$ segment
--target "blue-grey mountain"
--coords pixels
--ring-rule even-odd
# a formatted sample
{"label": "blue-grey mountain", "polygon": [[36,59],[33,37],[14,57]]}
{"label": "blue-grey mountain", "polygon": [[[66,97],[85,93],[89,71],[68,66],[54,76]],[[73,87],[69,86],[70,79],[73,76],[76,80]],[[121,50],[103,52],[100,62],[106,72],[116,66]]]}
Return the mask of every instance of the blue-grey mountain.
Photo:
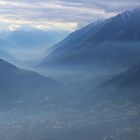
{"label": "blue-grey mountain", "polygon": [[109,19],[104,21],[91,24],[71,34],[65,39],[63,41],[56,45],[56,49],[48,56],[42,61],[41,65],[44,67],[53,67],[62,68],[60,67],[72,69],[77,68],[92,69],[100,71],[113,70],[111,71],[122,70],[129,68],[134,62],[140,61],[140,54],[139,56],[140,49],[139,44],[140,46],[140,9],[136,9],[134,10],[125,12],[118,15]]}
{"label": "blue-grey mountain", "polygon": [[1,59],[0,62],[0,98],[0,102],[6,104],[6,103],[12,101],[10,100],[15,100],[19,98],[25,98],[29,99],[29,97],[32,98],[36,96],[40,96],[43,94],[47,96],[50,92],[51,91],[57,87],[60,83],[50,78],[46,77],[43,76],[35,72],[21,69]]}

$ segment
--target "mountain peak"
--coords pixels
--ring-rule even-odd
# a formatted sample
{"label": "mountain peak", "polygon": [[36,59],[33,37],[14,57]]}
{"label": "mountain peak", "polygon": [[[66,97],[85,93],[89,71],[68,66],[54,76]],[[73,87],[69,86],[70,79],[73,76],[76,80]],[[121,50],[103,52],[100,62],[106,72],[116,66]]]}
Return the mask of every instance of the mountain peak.
{"label": "mountain peak", "polygon": [[[116,66],[115,71],[119,66],[119,69],[125,69],[132,65],[131,64],[135,62],[140,61],[139,53],[140,49],[139,45],[140,43],[140,8],[124,12],[116,16],[102,22],[98,24],[99,23],[93,24],[93,23],[69,35],[66,39],[59,43],[54,51],[43,60],[41,65],[46,66],[63,67],[67,67],[72,65],[72,67],[76,66],[76,69],[81,68],[93,69],[95,70],[98,67],[102,69],[101,66],[108,69],[113,68]],[[89,64],[90,65],[92,66],[89,68]],[[113,61],[115,61],[115,65],[114,63]]]}
{"label": "mountain peak", "polygon": [[119,14],[117,17],[120,17],[125,21],[135,17],[139,17],[138,16],[140,17],[140,8],[135,8],[137,9],[129,10],[128,10],[124,12]]}
{"label": "mountain peak", "polygon": [[133,13],[136,13],[140,14],[140,8],[137,8],[132,10]]}

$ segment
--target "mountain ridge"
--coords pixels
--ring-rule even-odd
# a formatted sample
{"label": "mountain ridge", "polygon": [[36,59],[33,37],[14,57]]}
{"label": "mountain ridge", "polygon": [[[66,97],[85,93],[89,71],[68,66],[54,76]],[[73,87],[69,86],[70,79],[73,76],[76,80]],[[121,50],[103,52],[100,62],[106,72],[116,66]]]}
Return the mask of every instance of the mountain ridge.
{"label": "mountain ridge", "polygon": [[45,94],[48,95],[59,86],[61,85],[61,83],[51,78],[45,77],[41,75],[36,72],[22,69],[15,66],[1,59],[0,60],[0,79],[1,77],[0,84],[0,99],[1,105],[5,104],[9,101],[13,101],[19,98],[22,98],[20,99],[27,97],[30,99],[35,98],[35,97],[40,95],[40,98],[43,94],[45,97]]}
{"label": "mountain ridge", "polygon": [[[95,24],[91,24],[87,26],[82,29],[75,32],[71,34],[64,40],[58,44],[57,45],[56,49],[41,62],[40,66],[45,67],[55,67],[59,68],[64,67],[69,67],[67,68],[74,67],[89,68],[89,64],[94,69],[97,67],[104,67],[105,64],[106,69],[113,69],[114,67],[119,68],[124,70],[125,69],[129,68],[132,64],[132,62],[139,61],[140,61],[140,57],[139,56],[138,51],[140,51],[139,45],[140,33],[140,28],[138,28],[140,24],[140,10],[136,9],[132,11],[128,11],[106,20],[94,25]],[[126,17],[127,21],[124,21],[124,14]],[[128,13],[132,13],[130,14],[128,16]],[[126,55],[121,55],[124,54]],[[123,60],[122,62],[120,61]]]}

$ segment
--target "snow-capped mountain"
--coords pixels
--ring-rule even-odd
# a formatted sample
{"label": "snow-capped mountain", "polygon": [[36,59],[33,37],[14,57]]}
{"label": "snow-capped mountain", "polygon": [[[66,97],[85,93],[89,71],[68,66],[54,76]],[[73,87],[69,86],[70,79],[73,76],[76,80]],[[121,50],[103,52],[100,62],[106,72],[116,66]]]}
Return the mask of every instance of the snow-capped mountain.
{"label": "snow-capped mountain", "polygon": [[41,65],[44,67],[49,67],[49,66],[53,67],[62,68],[60,67],[72,69],[77,68],[95,69],[99,71],[101,71],[121,69],[121,70],[126,69],[131,66],[134,62],[140,61],[140,57],[139,55],[140,49],[139,45],[140,45],[139,39],[140,40],[140,9],[136,9],[131,11],[127,11],[116,16],[101,22],[97,24],[91,24],[82,29],[79,30],[71,34],[65,39],[57,45],[55,50],[48,56],[42,61]]}

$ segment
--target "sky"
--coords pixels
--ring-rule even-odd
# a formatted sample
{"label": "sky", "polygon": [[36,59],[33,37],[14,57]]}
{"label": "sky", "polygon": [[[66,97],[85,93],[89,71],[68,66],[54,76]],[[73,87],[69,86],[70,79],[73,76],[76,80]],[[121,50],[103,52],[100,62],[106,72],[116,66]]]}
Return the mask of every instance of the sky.
{"label": "sky", "polygon": [[132,9],[140,7],[140,0],[0,0],[0,30],[9,30],[13,31],[19,29],[23,29],[27,30],[31,28],[33,29],[50,30],[62,30],[73,31],[99,19],[103,19],[108,18],[128,9]]}

